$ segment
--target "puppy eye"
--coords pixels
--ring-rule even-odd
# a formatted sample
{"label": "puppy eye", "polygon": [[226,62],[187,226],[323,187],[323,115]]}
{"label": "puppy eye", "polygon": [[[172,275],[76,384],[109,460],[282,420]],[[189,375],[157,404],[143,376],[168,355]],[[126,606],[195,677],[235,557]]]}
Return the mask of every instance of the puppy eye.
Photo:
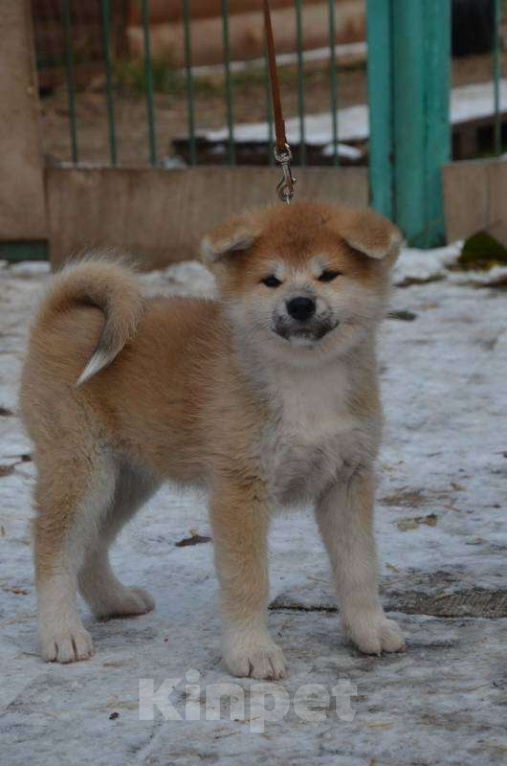
{"label": "puppy eye", "polygon": [[336,278],[341,274],[340,272],[331,270],[324,270],[320,276],[318,277],[318,281],[326,283],[333,281]]}
{"label": "puppy eye", "polygon": [[282,283],[275,275],[269,275],[262,280],[261,280],[264,285],[271,288],[275,288],[279,287]]}

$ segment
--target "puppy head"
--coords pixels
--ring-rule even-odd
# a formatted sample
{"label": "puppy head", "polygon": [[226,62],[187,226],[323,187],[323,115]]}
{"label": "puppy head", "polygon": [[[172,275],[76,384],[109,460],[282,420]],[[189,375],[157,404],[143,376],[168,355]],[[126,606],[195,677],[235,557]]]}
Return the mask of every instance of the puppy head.
{"label": "puppy head", "polygon": [[372,331],[385,312],[389,283],[389,271],[398,254],[402,235],[388,220],[370,210],[357,210],[325,203],[300,203],[287,206],[280,205],[230,221],[214,230],[201,244],[202,259],[215,274],[221,295],[235,331],[244,340],[250,340],[270,354],[301,364],[346,352]]}

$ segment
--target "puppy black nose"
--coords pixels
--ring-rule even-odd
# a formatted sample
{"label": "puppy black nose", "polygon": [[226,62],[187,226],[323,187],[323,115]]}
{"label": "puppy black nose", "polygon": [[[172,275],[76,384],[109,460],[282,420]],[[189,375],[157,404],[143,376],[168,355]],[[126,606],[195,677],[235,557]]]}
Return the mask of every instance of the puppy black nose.
{"label": "puppy black nose", "polygon": [[302,322],[308,320],[315,314],[316,308],[316,304],[314,300],[306,297],[294,297],[286,303],[288,313],[292,318]]}

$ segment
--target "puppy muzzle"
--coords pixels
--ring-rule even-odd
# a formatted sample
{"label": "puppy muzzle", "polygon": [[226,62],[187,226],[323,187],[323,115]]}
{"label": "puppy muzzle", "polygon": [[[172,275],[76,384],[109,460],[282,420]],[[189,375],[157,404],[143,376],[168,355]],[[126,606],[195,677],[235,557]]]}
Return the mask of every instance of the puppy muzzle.
{"label": "puppy muzzle", "polygon": [[298,319],[294,319],[288,316],[283,316],[276,319],[273,325],[273,330],[277,335],[285,340],[290,341],[306,342],[310,344],[317,342],[326,336],[329,332],[337,327],[339,323],[337,319],[333,321],[330,317],[316,316],[303,321]]}

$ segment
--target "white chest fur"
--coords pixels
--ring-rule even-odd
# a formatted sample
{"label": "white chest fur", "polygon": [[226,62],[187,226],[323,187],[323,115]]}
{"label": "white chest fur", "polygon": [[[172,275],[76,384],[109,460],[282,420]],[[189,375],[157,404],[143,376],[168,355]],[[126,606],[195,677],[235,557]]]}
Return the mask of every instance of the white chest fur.
{"label": "white chest fur", "polygon": [[307,502],[315,499],[326,486],[346,475],[351,468],[372,452],[376,422],[372,423],[353,410],[351,403],[353,388],[350,373],[345,363],[338,362],[323,368],[315,370],[283,368],[274,371],[269,387],[276,415],[268,430],[263,458],[274,500],[281,504]]}

